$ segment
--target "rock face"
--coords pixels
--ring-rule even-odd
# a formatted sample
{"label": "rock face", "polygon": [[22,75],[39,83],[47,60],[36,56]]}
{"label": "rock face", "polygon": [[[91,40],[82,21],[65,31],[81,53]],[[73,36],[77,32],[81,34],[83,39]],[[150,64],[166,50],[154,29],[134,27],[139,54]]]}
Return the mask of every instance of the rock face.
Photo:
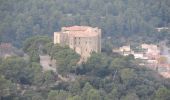
{"label": "rock face", "polygon": [[90,58],[90,54],[93,52],[101,52],[101,29],[89,27],[90,26],[73,26],[71,27],[63,27],[61,31],[59,32],[54,32],[54,44],[58,44],[63,45],[61,46],[67,45],[72,49],[76,51],[77,53],[81,55],[81,57],[82,61],[86,61],[89,56]]}

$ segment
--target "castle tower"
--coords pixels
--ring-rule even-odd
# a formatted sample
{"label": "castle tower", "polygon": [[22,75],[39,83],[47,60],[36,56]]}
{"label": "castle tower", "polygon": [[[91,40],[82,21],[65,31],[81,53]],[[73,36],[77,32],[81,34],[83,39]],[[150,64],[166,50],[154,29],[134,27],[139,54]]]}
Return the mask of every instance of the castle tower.
{"label": "castle tower", "polygon": [[101,29],[97,28],[98,27],[93,28],[88,26],[73,26],[71,27],[62,27],[61,31],[59,32],[54,32],[54,44],[60,44],[61,46],[68,45],[71,49],[75,50],[78,54],[80,54],[83,61],[86,61],[89,56],[90,58],[90,54],[93,52],[101,52]]}

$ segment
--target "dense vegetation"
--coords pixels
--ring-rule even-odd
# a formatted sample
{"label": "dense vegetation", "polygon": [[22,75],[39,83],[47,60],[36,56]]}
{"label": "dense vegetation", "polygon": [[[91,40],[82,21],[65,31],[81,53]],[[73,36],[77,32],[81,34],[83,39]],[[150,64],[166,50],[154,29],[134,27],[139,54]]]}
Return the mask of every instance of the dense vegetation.
{"label": "dense vegetation", "polygon": [[[23,49],[29,56],[28,58],[18,57],[12,57],[4,59],[4,58],[0,59],[0,96],[2,100],[169,100],[170,96],[170,85],[169,80],[164,79],[155,72],[151,70],[144,67],[139,66],[132,55],[125,57],[118,54],[108,53],[105,52],[101,53],[93,53],[86,63],[76,65],[76,61],[78,63],[79,55],[74,52],[67,47],[61,47],[57,45],[52,45],[50,39],[45,36],[37,36],[28,39],[24,42]],[[67,81],[63,80],[58,77],[58,73],[50,71],[43,72],[42,66],[40,64],[38,60],[32,58],[39,58],[39,55],[43,55],[47,54],[51,55],[51,59],[56,59],[57,67],[56,67],[59,73],[65,76],[74,75],[75,80],[71,81],[71,80]],[[31,53],[34,51],[34,54]]]}
{"label": "dense vegetation", "polygon": [[[167,31],[159,32],[154,31],[156,27],[170,26],[170,0],[0,0],[0,42],[10,42],[17,46],[22,48],[27,55],[23,57],[18,57],[18,56],[6,58],[0,58],[0,100],[169,100],[170,96],[170,79],[164,79],[155,72],[144,67],[139,66],[132,55],[125,57],[112,53],[111,48],[115,45],[119,45],[123,42],[127,44],[127,40],[136,43],[146,40],[150,42],[153,42],[165,39],[170,40],[170,32]],[[102,53],[92,53],[92,55],[87,62],[77,66],[80,56],[67,47],[62,47],[58,45],[53,45],[50,37],[46,36],[34,36],[37,35],[52,35],[54,31],[59,31],[62,26],[70,26],[73,25],[87,25],[102,28],[103,37],[107,36],[111,36],[111,38],[103,38],[103,45]],[[58,72],[48,71],[44,72],[42,67],[40,64],[40,55],[49,55],[51,58],[56,60],[56,67]],[[59,78],[59,74],[65,77],[71,76],[76,79],[73,81],[66,81]]]}
{"label": "dense vegetation", "polygon": [[21,46],[21,42],[27,37],[34,35],[41,34],[47,34],[52,35],[54,31],[59,31],[61,27],[65,26],[76,25],[85,25],[96,26],[102,29],[103,33],[103,36],[109,35],[110,36],[129,36],[131,35],[144,36],[144,38],[151,37],[161,37],[166,35],[161,35],[161,36],[154,31],[155,27],[160,27],[169,26],[170,20],[170,0],[25,0],[0,0],[0,33],[3,37],[3,41],[11,42],[18,46]]}

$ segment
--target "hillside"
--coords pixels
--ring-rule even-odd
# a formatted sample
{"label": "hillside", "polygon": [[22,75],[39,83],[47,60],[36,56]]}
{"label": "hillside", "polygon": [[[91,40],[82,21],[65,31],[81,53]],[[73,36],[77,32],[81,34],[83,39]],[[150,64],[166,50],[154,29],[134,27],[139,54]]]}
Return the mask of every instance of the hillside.
{"label": "hillside", "polygon": [[[67,47],[62,47],[58,45],[52,45],[49,37],[38,36],[27,39],[24,43],[23,47],[26,54],[27,53],[30,59],[24,59],[18,56],[6,58],[7,59],[1,58],[0,61],[0,99],[3,100],[169,100],[170,96],[170,79],[165,79],[158,74],[157,72],[138,65],[133,56],[131,55],[125,57],[118,54],[106,54],[106,52],[100,53],[92,53],[91,57],[87,61],[87,62],[80,65],[75,64],[80,60],[79,55],[72,50]],[[38,56],[41,55],[48,55],[57,62],[56,71],[58,72],[52,71],[44,70],[43,65],[49,67],[48,64],[42,65],[42,56]],[[37,49],[40,47],[41,45],[41,49]],[[49,61],[51,59],[48,56]],[[53,65],[53,69],[55,68]]]}
{"label": "hillside", "polygon": [[[125,44],[127,45],[132,44],[132,46],[136,46],[141,43],[150,43],[157,44],[161,41],[165,42],[170,45],[170,0],[0,0],[0,100],[170,100],[170,79],[165,79],[156,71],[147,68],[145,65],[141,66],[135,56],[131,54],[127,56],[122,56],[121,54],[112,52],[113,47],[119,47]],[[76,50],[70,49],[68,45],[54,44],[52,38],[54,32],[59,31],[63,27],[75,25],[81,25],[100,28],[102,31],[101,46],[102,44],[101,52],[92,52],[93,48],[89,51],[90,55],[85,62],[79,63],[82,54],[76,53]],[[157,31],[158,26],[160,28],[165,27],[167,31]],[[76,40],[81,38],[74,37],[75,41]],[[87,43],[88,39],[84,42],[82,43]],[[86,45],[87,48],[90,45]]]}
{"label": "hillside", "polygon": [[168,0],[109,0],[29,0],[25,1],[21,0],[0,0],[0,33],[2,41],[14,43],[16,46],[21,46],[21,44],[24,39],[33,35],[41,34],[52,35],[54,31],[58,31],[62,26],[79,25],[83,25],[96,26],[102,29],[103,32],[103,36],[115,36],[119,35],[121,36],[138,35],[147,37],[152,35],[156,37],[155,30],[154,32],[155,27],[162,27],[169,26],[170,22],[170,1]]}

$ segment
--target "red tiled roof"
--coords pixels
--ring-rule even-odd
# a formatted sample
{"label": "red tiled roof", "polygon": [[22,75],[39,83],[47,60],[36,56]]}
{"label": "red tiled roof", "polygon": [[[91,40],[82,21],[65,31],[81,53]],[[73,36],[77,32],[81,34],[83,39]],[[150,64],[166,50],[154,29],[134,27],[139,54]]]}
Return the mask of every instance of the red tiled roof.
{"label": "red tiled roof", "polygon": [[70,27],[63,27],[62,30],[69,31],[84,31],[88,29],[89,28],[91,27],[85,26],[72,26]]}
{"label": "red tiled roof", "polygon": [[63,26],[62,31],[68,31],[68,33],[70,36],[77,37],[93,37],[98,35],[98,33],[95,28],[94,28],[87,26],[73,26],[69,27],[64,27]]}
{"label": "red tiled roof", "polygon": [[69,34],[70,36],[79,37],[93,37],[98,35],[98,33],[94,32],[81,31],[77,32],[73,31],[75,32],[70,32]]}

